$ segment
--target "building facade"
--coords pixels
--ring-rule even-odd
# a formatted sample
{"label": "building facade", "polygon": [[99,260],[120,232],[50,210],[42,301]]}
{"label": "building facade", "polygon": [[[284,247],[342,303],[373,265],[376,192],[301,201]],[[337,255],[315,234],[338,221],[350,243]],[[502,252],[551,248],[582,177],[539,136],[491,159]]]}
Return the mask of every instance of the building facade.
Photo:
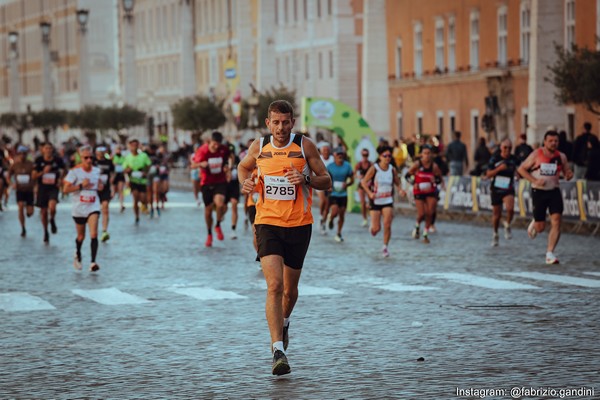
{"label": "building facade", "polygon": [[453,131],[461,131],[471,154],[479,137],[496,140],[506,137],[513,139],[521,133],[527,133],[529,143],[539,142],[548,126],[553,125],[568,132],[571,138],[578,133],[584,121],[592,122],[597,132],[598,119],[582,108],[558,105],[554,97],[554,87],[544,79],[548,76],[547,66],[552,64],[556,58],[554,43],[566,46],[575,43],[580,46],[594,47],[599,24],[600,1],[594,0],[458,0],[445,2],[435,1],[387,0],[387,38],[390,104],[391,138],[430,134],[440,135],[445,144],[449,142]]}

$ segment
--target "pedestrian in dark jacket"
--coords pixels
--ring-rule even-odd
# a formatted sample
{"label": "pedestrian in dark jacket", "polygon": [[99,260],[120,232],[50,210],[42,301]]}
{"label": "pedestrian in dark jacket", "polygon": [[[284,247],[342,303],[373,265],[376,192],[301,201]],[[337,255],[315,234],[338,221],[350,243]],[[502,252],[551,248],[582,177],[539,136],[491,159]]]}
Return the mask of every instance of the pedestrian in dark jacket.
{"label": "pedestrian in dark jacket", "polygon": [[587,164],[589,159],[588,155],[589,149],[588,142],[593,142],[598,143],[598,139],[591,131],[592,125],[588,122],[584,122],[584,132],[579,135],[576,139],[573,148],[574,175],[575,179],[584,179],[586,175]]}

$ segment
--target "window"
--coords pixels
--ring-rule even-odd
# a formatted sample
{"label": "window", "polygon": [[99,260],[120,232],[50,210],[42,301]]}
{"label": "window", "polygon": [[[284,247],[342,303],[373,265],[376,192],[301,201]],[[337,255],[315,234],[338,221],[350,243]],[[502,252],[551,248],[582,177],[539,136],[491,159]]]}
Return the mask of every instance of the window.
{"label": "window", "polygon": [[523,133],[527,133],[528,123],[528,109],[527,107],[523,107],[521,112],[522,114],[522,127],[521,132]]}
{"label": "window", "polygon": [[280,59],[278,58],[276,58],[276,78],[279,83],[281,80]]}
{"label": "window", "polygon": [[507,62],[507,10],[505,6],[498,9],[498,25],[497,29],[498,39],[498,62],[500,66],[506,66]]}
{"label": "window", "polygon": [[327,12],[330,17],[332,14],[332,0],[327,0]]}
{"label": "window", "polygon": [[323,57],[321,52],[319,52],[318,55],[318,67],[319,71],[318,73],[319,79],[323,79]]}
{"label": "window", "polygon": [[472,70],[477,70],[479,67],[479,11],[472,11],[470,17],[470,65]]}
{"label": "window", "polygon": [[422,24],[417,22],[414,26],[414,72],[417,77],[421,77],[423,70],[423,53],[422,30]]}
{"label": "window", "polygon": [[317,17],[320,18],[321,18],[321,0],[317,0],[316,6],[317,8]]}
{"label": "window", "polygon": [[293,0],[293,8],[294,22],[298,22],[298,12],[297,6],[298,8],[297,0]]}
{"label": "window", "polygon": [[305,56],[305,79],[308,80],[310,79],[310,57],[308,53],[306,53]]}
{"label": "window", "polygon": [[417,132],[420,137],[423,133],[423,113],[420,111],[419,110],[416,114],[417,122]]}
{"label": "window", "polygon": [[279,23],[279,14],[278,16],[279,8],[279,0],[275,0],[274,3],[274,11],[275,21],[275,25],[278,25]]}
{"label": "window", "polygon": [[572,141],[575,136],[575,111],[573,110],[568,110],[567,119],[567,129],[568,139]]}
{"label": "window", "polygon": [[475,150],[476,146],[476,142],[479,136],[479,111],[475,109],[476,110],[471,110],[471,129],[470,148]]}
{"label": "window", "polygon": [[396,68],[395,73],[396,79],[401,79],[402,75],[402,39],[398,38],[396,43],[395,64]]}
{"label": "window", "polygon": [[444,118],[443,111],[439,111],[437,112],[438,128],[438,136],[441,138],[443,138],[444,130]]}
{"label": "window", "polygon": [[288,13],[289,11],[288,6],[289,0],[283,0],[284,2],[284,24],[287,24],[289,20],[288,17]]}
{"label": "window", "polygon": [[530,7],[528,2],[524,2],[521,4],[520,19],[521,31],[520,46],[520,57],[523,64],[528,64],[530,57],[530,40],[531,30],[530,26],[531,20],[531,14]]}
{"label": "window", "polygon": [[334,55],[332,50],[330,50],[329,53],[329,77],[332,78],[334,77]]}
{"label": "window", "polygon": [[402,112],[397,112],[397,128],[398,138],[401,139],[403,138],[403,116]]}
{"label": "window", "polygon": [[454,72],[456,69],[456,28],[455,21],[454,17],[450,17],[448,23],[448,68],[450,72]]}
{"label": "window", "polygon": [[441,72],[443,71],[445,66],[444,63],[444,20],[441,18],[437,18],[435,24],[435,64],[437,69]]}
{"label": "window", "polygon": [[291,57],[287,56],[285,58],[285,69],[286,69],[285,73],[285,77],[286,81],[290,81],[291,79],[291,67],[290,58]]}
{"label": "window", "polygon": [[456,130],[456,116],[454,111],[451,111],[447,114],[449,114],[450,122],[450,133],[446,139],[446,143],[450,143],[451,139],[451,135],[453,135]]}
{"label": "window", "polygon": [[575,0],[566,0],[565,5],[565,48],[570,50],[575,42]]}

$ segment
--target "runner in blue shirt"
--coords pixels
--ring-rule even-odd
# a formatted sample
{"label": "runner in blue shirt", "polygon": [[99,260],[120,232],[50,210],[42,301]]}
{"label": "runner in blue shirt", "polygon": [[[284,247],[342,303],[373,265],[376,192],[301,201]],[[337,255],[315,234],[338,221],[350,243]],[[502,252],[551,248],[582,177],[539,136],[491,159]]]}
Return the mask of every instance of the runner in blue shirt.
{"label": "runner in blue shirt", "polygon": [[338,229],[335,238],[336,242],[343,242],[343,238],[341,233],[344,222],[344,218],[347,205],[347,188],[354,183],[354,175],[353,170],[349,162],[345,161],[345,150],[341,147],[337,147],[334,151],[334,162],[328,165],[327,169],[332,179],[332,191],[330,195],[329,207],[330,207],[328,222],[329,229],[333,229],[334,223],[334,219],[339,216],[338,223]]}

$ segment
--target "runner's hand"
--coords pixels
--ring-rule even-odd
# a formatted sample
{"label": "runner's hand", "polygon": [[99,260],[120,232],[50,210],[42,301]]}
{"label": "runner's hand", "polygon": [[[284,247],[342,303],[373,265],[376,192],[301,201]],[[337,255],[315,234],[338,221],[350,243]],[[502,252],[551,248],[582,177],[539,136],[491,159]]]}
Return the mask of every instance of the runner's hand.
{"label": "runner's hand", "polygon": [[242,193],[245,194],[249,194],[253,192],[256,185],[256,180],[257,176],[255,172],[253,172],[250,178],[245,179],[242,186]]}
{"label": "runner's hand", "polygon": [[303,174],[302,174],[294,167],[293,163],[290,163],[290,168],[284,170],[285,175],[284,175],[288,180],[290,184],[296,185],[300,185],[305,183],[305,180]]}
{"label": "runner's hand", "polygon": [[93,186],[89,180],[89,178],[88,180],[87,178],[82,181],[82,187],[85,189],[89,188]]}

